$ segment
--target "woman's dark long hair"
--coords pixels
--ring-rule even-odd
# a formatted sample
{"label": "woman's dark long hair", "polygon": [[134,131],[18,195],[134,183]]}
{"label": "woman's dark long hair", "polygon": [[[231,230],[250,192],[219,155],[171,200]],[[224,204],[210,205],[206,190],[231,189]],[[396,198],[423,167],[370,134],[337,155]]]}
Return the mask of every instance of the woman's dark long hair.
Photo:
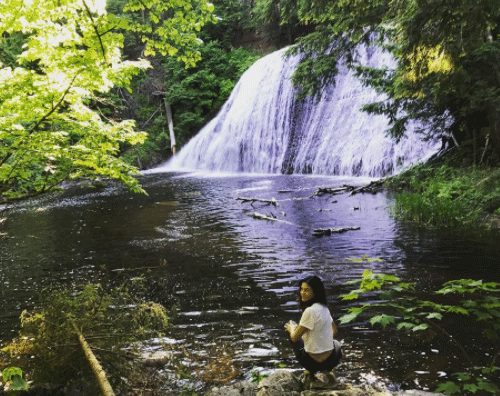
{"label": "woman's dark long hair", "polygon": [[[326,291],[323,283],[319,277],[315,276],[311,276],[303,279],[299,282],[299,304],[302,311],[309,307],[315,303],[319,303],[327,307]],[[300,295],[300,288],[302,283],[306,283],[312,289],[313,293],[313,298],[305,302],[302,301]]]}

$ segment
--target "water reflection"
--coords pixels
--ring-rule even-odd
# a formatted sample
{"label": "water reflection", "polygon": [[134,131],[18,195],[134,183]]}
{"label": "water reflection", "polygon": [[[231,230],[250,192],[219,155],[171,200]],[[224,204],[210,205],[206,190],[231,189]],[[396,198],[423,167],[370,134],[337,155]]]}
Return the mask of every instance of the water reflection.
{"label": "water reflection", "polygon": [[[0,232],[7,234],[0,241],[0,295],[5,307],[0,317],[0,339],[13,337],[22,310],[33,306],[41,289],[53,285],[68,287],[92,280],[122,278],[153,269],[158,280],[169,284],[168,288],[158,288],[153,297],[166,303],[173,299],[179,304],[179,312],[169,338],[193,353],[202,354],[214,345],[231,341],[238,364],[246,375],[256,366],[271,368],[279,361],[293,367],[292,353],[282,330],[283,323],[291,318],[298,320],[300,314],[295,306],[297,280],[314,272],[324,279],[330,294],[329,304],[336,319],[348,305],[334,297],[348,290],[344,283],[358,277],[368,267],[376,271],[396,274],[405,280],[419,282],[419,287],[424,293],[446,280],[463,277],[498,280],[498,236],[416,229],[395,222],[386,210],[392,199],[384,194],[313,196],[317,187],[335,187],[347,183],[364,183],[368,180],[325,177],[176,174],[155,174],[142,177],[149,196],[136,196],[117,186],[96,190],[70,189],[63,196],[39,198],[3,211]],[[389,330],[374,330],[366,323],[340,327],[347,357],[338,370],[347,377],[356,378],[373,370],[392,381],[405,384],[418,380],[421,387],[433,386],[448,369],[449,353],[439,354],[433,351],[451,350],[448,342],[441,340],[417,340]],[[312,235],[313,228],[360,226],[359,230],[319,238]],[[238,202],[237,197],[268,199],[275,198],[279,203],[279,207]],[[253,212],[258,212],[287,222],[257,220],[249,216]],[[382,259],[374,262],[348,261],[365,255]]]}

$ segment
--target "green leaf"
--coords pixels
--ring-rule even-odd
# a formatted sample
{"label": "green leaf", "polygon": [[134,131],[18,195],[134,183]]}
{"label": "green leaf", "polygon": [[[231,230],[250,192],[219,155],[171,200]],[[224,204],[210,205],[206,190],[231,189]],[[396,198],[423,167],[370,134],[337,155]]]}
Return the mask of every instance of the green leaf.
{"label": "green leaf", "polygon": [[427,319],[436,319],[441,320],[443,316],[442,315],[442,314],[435,312],[433,312],[426,316]]}
{"label": "green leaf", "polygon": [[448,395],[449,395],[461,392],[461,390],[459,386],[458,386],[453,382],[449,381],[439,385],[436,390],[436,392],[443,392]]}
{"label": "green leaf", "polygon": [[422,324],[421,324],[412,328],[412,331],[420,331],[425,330],[429,328],[429,325],[424,323]]}
{"label": "green leaf", "polygon": [[481,388],[477,386],[477,385],[469,383],[463,385],[463,389],[471,392],[474,393]]}
{"label": "green leaf", "polygon": [[461,307],[457,306],[450,306],[446,308],[449,310],[447,311],[460,314],[469,315],[469,311]]}
{"label": "green leaf", "polygon": [[2,373],[3,378],[4,382],[6,382],[10,381],[13,376],[18,376],[22,377],[23,374],[21,369],[17,367],[9,367],[5,369],[4,369]]}
{"label": "green leaf", "polygon": [[362,311],[361,309],[352,309],[350,313],[345,315],[341,316],[339,320],[340,323],[343,324],[349,323],[355,320],[359,315]]}
{"label": "green leaf", "polygon": [[477,302],[472,300],[468,300],[464,301],[462,305],[467,308],[469,308],[477,306]]}
{"label": "green leaf", "polygon": [[369,320],[373,327],[375,324],[379,324],[383,327],[386,327],[388,324],[395,323],[395,319],[394,316],[382,314],[373,317]]}
{"label": "green leaf", "polygon": [[490,381],[484,379],[480,379],[479,381],[478,379],[478,388],[490,393],[495,394],[500,391],[500,389],[497,385]]}
{"label": "green leaf", "polygon": [[398,323],[397,327],[398,331],[400,329],[410,329],[416,326],[415,324],[407,322],[400,322],[401,323]]}
{"label": "green leaf", "polygon": [[359,296],[359,294],[352,292],[348,293],[350,294],[345,294],[338,296],[344,300],[353,300],[358,298]]}
{"label": "green leaf", "polygon": [[477,320],[480,321],[490,320],[492,317],[492,315],[491,314],[486,312],[482,312],[478,310],[474,310],[472,311],[476,317]]}
{"label": "green leaf", "polygon": [[9,390],[17,391],[18,390],[28,390],[29,386],[27,382],[19,375],[15,375],[10,378],[12,382],[9,386]]}
{"label": "green leaf", "polygon": [[469,381],[471,378],[471,374],[466,372],[457,372],[452,375],[456,377],[460,380],[463,381]]}

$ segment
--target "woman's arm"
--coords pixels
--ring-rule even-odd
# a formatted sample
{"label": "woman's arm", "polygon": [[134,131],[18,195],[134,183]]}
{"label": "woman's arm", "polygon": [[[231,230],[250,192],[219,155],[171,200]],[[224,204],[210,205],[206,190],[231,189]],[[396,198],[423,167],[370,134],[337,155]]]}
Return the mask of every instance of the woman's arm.
{"label": "woman's arm", "polygon": [[293,343],[297,342],[308,329],[300,325],[296,326],[295,330],[293,332],[289,323],[288,323],[286,324],[285,325],[285,331],[289,332],[290,339]]}
{"label": "woman's arm", "polygon": [[337,326],[336,326],[334,321],[332,321],[332,327],[333,333],[333,337],[335,337],[335,335],[336,335],[338,331]]}

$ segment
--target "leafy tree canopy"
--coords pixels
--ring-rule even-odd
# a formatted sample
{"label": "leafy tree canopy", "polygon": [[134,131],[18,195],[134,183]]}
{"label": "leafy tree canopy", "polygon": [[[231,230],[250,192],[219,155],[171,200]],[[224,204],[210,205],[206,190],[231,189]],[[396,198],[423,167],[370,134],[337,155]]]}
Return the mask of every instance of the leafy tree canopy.
{"label": "leafy tree canopy", "polygon": [[342,57],[350,66],[356,66],[356,46],[361,43],[380,46],[391,52],[399,62],[394,70],[373,70],[360,67],[358,71],[367,83],[388,95],[389,100],[367,106],[366,110],[376,113],[388,115],[392,123],[391,133],[398,139],[403,135],[407,121],[413,119],[424,121],[433,136],[448,137],[460,145],[468,143],[484,145],[484,150],[490,150],[493,158],[500,159],[500,45],[498,26],[500,19],[500,3],[494,0],[482,0],[478,1],[462,0],[451,1],[445,0],[430,1],[424,0],[369,0],[361,2],[353,0],[328,1],[322,0],[311,2],[299,0],[297,4],[297,13],[301,23],[317,25],[315,31],[299,40],[296,50],[307,55],[294,76],[294,82],[302,87],[302,96],[319,94],[323,85],[334,77],[337,71],[337,61]]}
{"label": "leafy tree canopy", "polygon": [[145,54],[159,53],[174,56],[188,66],[193,65],[201,58],[196,47],[201,43],[196,36],[205,22],[214,20],[211,14],[213,6],[205,0],[129,1],[125,8],[127,15],[108,14],[97,1],[85,0],[0,0],[0,82],[2,89],[0,93],[0,201],[5,201],[37,194],[54,189],[63,180],[82,178],[96,179],[101,177],[119,180],[135,191],[142,191],[133,175],[135,168],[124,163],[118,157],[121,143],[136,144],[145,140],[145,134],[135,131],[132,120],[117,121],[105,117],[96,110],[96,104],[104,102],[103,96],[115,86],[129,88],[132,77],[150,66],[146,60],[122,60],[123,31],[131,31],[145,42]]}

